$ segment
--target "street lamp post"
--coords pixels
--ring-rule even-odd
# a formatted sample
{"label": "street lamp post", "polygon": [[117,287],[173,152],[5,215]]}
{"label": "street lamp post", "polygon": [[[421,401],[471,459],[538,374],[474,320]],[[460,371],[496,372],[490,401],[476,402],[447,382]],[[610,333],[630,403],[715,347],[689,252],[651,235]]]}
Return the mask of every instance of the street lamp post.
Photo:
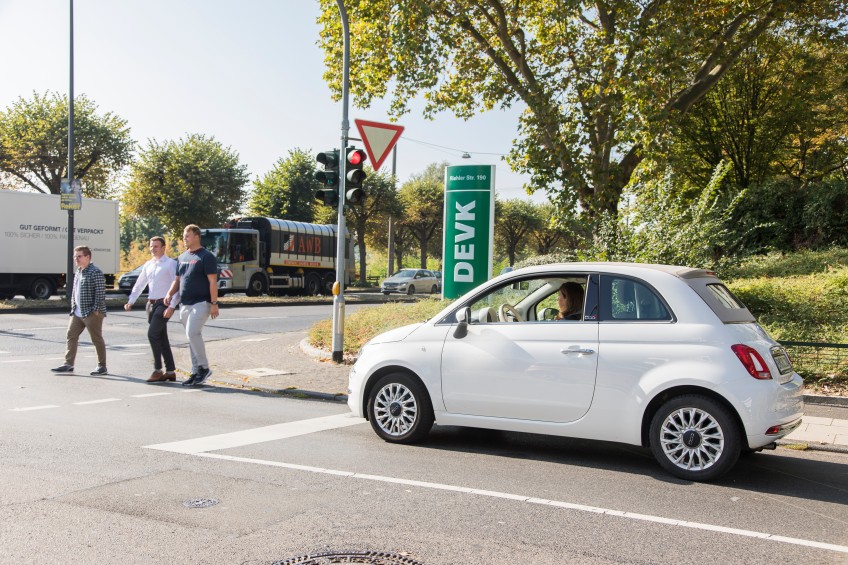
{"label": "street lamp post", "polygon": [[[70,26],[70,42],[69,49],[70,57],[69,102],[68,141],[68,181],[72,191],[74,184],[74,59],[73,20],[73,0],[70,0],[70,10],[69,14]],[[66,293],[66,297],[70,302],[73,289],[74,277],[74,265],[73,261],[74,239],[74,209],[68,209],[68,230],[67,239],[68,243],[67,260]]]}

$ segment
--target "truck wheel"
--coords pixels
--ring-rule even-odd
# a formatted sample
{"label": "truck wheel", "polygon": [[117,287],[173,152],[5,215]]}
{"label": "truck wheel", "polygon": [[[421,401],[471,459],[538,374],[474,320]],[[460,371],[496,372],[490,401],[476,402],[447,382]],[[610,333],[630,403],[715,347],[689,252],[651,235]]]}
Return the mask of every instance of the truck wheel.
{"label": "truck wheel", "polygon": [[311,273],[306,276],[305,283],[305,290],[306,294],[311,296],[318,295],[321,291],[321,281],[320,276],[314,273]]}
{"label": "truck wheel", "polygon": [[266,286],[266,282],[263,276],[258,274],[254,274],[250,280],[248,287],[245,291],[245,294],[250,297],[263,295],[267,291]]}
{"label": "truck wheel", "polygon": [[323,278],[323,285],[325,294],[330,295],[332,294],[332,290],[336,279],[335,273],[326,273]]}
{"label": "truck wheel", "polygon": [[50,280],[45,278],[36,278],[30,286],[29,294],[29,298],[34,299],[49,299],[55,290]]}

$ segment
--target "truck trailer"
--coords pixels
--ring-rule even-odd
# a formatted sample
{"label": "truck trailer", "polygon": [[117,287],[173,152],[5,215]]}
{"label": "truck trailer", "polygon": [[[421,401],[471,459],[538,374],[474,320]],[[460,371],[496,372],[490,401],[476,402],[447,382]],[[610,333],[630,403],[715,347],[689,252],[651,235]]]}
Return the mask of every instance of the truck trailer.
{"label": "truck trailer", "polygon": [[[201,228],[201,245],[217,256],[219,276],[219,294],[230,292],[245,292],[248,296],[292,294],[297,293],[311,295],[330,294],[336,278],[337,226],[315,224],[263,217],[248,217],[229,220],[223,228]],[[345,286],[355,275],[351,239],[348,232],[345,237]]]}
{"label": "truck trailer", "polygon": [[[2,189],[0,193],[0,300],[20,294],[33,299],[47,299],[65,284],[68,261],[68,211],[60,209],[60,195],[50,195]],[[119,254],[118,201],[82,198],[81,209],[74,212],[74,246],[85,245],[92,249],[92,262],[103,271],[109,281],[114,281],[114,275],[119,269]]]}

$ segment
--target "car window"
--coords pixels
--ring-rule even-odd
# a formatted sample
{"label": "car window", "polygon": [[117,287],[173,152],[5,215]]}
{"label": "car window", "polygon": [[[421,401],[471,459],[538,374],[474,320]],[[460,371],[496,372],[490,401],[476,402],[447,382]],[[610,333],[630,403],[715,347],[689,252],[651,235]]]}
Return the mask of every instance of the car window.
{"label": "car window", "polygon": [[735,309],[742,309],[746,307],[722,284],[709,284],[705,286],[711,294],[717,299],[720,304],[726,308]]}
{"label": "car window", "polygon": [[635,320],[671,320],[671,314],[659,296],[645,284],[634,279],[605,275],[601,279],[601,319],[605,321],[614,320],[618,321]]}

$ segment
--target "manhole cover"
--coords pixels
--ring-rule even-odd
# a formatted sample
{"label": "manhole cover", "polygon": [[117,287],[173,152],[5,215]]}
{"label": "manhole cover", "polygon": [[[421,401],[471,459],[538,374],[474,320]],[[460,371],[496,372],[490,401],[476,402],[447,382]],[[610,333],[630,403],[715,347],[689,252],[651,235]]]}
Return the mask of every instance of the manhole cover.
{"label": "manhole cover", "polygon": [[192,508],[205,508],[213,506],[219,504],[219,500],[210,498],[193,498],[184,501],[183,504],[185,507]]}
{"label": "manhole cover", "polygon": [[333,551],[323,553],[313,554],[290,558],[280,561],[274,562],[273,565],[318,565],[341,564],[349,563],[354,564],[389,565],[424,565],[423,563],[413,559],[409,555],[371,551]]}

